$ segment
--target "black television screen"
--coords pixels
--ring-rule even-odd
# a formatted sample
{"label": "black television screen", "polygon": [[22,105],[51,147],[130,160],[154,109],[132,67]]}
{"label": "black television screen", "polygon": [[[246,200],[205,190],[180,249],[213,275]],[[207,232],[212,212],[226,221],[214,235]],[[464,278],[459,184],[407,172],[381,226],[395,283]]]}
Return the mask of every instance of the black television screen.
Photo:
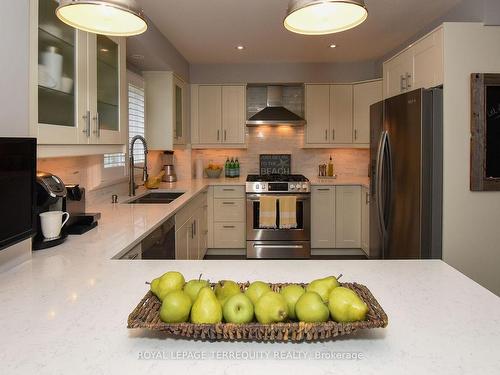
{"label": "black television screen", "polygon": [[36,166],[36,139],[32,138],[0,138],[0,250],[5,248],[30,237],[34,232],[35,192]]}

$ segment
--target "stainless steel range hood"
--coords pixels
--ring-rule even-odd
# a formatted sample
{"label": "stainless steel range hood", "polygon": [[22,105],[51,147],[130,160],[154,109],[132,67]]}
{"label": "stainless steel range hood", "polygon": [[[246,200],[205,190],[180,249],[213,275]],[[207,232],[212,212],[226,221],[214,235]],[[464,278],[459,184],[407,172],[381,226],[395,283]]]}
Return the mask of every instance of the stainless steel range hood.
{"label": "stainless steel range hood", "polygon": [[283,86],[267,86],[267,106],[263,109],[251,117],[246,122],[247,126],[271,125],[275,126],[280,125],[303,126],[307,122],[301,117],[284,107],[282,103],[283,90]]}

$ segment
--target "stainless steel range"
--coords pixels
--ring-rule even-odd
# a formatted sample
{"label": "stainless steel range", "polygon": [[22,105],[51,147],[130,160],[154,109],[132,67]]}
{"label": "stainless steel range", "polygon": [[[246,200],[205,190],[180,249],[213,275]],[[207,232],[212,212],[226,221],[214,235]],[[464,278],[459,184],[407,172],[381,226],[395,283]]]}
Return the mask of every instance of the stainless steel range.
{"label": "stainless steel range", "polygon": [[[309,258],[311,253],[310,246],[310,184],[308,179],[301,175],[279,174],[269,175],[249,175],[246,182],[247,218],[247,258]],[[295,209],[292,215],[297,221],[293,228],[281,228],[280,213],[280,197],[291,197],[295,202]],[[275,229],[261,224],[261,200],[271,196],[272,201],[276,200],[275,215],[272,220],[275,220]]]}

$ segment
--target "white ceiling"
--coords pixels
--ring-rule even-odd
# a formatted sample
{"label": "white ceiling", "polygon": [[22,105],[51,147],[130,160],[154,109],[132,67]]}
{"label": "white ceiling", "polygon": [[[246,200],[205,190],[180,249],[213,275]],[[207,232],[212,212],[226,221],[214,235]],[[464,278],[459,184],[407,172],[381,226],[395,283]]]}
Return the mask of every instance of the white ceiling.
{"label": "white ceiling", "polygon": [[[369,14],[368,20],[358,28],[340,33],[326,36],[301,36],[286,31],[282,25],[289,0],[138,0],[146,14],[179,51],[191,64],[222,63],[310,62],[346,62],[378,59],[394,49],[451,9],[462,0],[365,0]],[[245,50],[237,51],[234,46],[244,44]],[[331,43],[338,45],[335,49],[328,48]]]}

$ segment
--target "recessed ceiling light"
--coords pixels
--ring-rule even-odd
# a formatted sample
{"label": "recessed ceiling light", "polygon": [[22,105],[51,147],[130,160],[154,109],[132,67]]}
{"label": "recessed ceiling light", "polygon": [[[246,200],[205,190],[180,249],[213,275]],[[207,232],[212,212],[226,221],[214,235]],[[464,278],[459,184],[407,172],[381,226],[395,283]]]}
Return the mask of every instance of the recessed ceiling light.
{"label": "recessed ceiling light", "polygon": [[330,44],[329,47],[332,48],[332,49],[337,47],[336,44]]}
{"label": "recessed ceiling light", "polygon": [[367,18],[368,14],[364,0],[290,0],[286,17],[283,22],[286,29],[295,33],[307,35],[322,35],[340,32],[353,28],[364,22]]}
{"label": "recessed ceiling light", "polygon": [[246,48],[242,45],[239,45],[235,47],[237,50],[243,50]]}
{"label": "recessed ceiling light", "polygon": [[100,51],[103,52],[109,52],[109,49],[105,48],[101,48]]}

